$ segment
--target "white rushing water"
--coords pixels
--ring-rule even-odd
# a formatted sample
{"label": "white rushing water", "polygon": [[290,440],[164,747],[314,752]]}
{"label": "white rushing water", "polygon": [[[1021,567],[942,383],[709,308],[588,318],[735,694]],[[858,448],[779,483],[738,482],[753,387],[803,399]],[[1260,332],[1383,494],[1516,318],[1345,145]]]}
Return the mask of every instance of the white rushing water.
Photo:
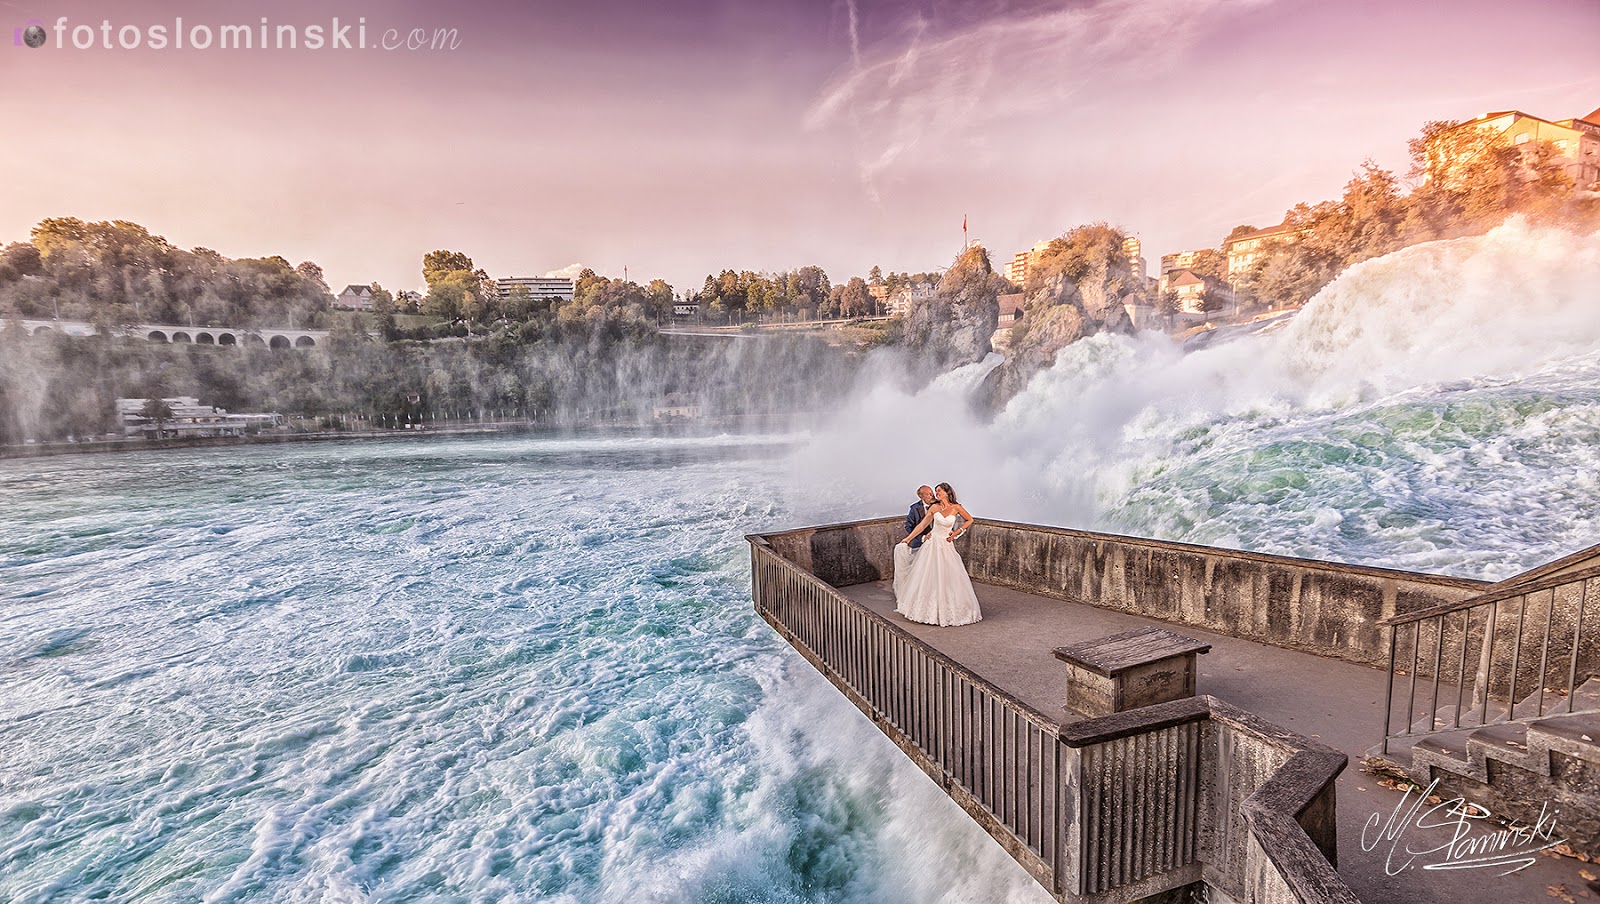
{"label": "white rushing water", "polygon": [[1600,541],[1594,508],[1600,465],[1600,234],[1580,235],[1513,222],[1485,236],[1420,245],[1349,269],[1283,329],[1187,354],[1162,336],[1097,336],[1070,346],[989,424],[969,413],[960,374],[913,397],[880,379],[800,457],[801,473],[878,508],[893,508],[918,482],[951,481],[975,514],[1276,552],[1493,578]]}
{"label": "white rushing water", "polygon": [[1349,271],[1283,330],[1186,355],[1159,337],[1100,337],[1072,346],[991,424],[970,416],[962,393],[994,363],[973,366],[914,396],[872,379],[833,425],[808,437],[414,440],[0,461],[0,901],[514,901],[1043,902],[1049,897],[750,611],[746,532],[901,512],[917,483],[950,480],[977,514],[1493,578],[1600,540],[1593,505],[1600,472],[1600,239],[1511,225],[1484,237],[1415,248]]}
{"label": "white rushing water", "polygon": [[783,479],[782,450],[763,437],[700,439],[529,439],[405,441],[74,457],[0,464],[0,901],[902,901],[1038,899],[1033,883],[854,710],[782,644],[750,610],[746,531],[791,525],[812,517]]}

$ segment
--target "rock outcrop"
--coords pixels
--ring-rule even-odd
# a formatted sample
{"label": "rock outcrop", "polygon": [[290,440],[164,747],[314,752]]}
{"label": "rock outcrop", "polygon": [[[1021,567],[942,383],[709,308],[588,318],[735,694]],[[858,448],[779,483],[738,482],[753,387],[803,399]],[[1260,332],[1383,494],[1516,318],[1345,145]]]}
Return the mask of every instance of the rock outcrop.
{"label": "rock outcrop", "polygon": [[1007,285],[1004,279],[993,272],[986,252],[979,246],[967,250],[945,274],[931,298],[911,302],[901,327],[901,344],[905,347],[912,375],[923,382],[956,367],[980,361],[990,352],[990,338],[998,323],[998,297]]}
{"label": "rock outcrop", "polygon": [[1103,227],[1086,227],[1069,235],[1040,266],[1038,277],[1030,276],[1021,321],[1013,330],[1012,343],[1004,363],[989,374],[973,399],[978,410],[997,414],[1038,372],[1051,367],[1059,350],[1077,340],[1101,332],[1134,332],[1123,303],[1141,288],[1121,252],[1121,235]]}

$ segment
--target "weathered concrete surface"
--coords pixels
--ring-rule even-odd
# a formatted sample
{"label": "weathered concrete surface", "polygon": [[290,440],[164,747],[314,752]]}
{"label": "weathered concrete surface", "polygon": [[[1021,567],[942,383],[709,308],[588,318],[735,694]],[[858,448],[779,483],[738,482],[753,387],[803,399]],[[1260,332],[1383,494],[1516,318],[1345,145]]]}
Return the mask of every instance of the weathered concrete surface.
{"label": "weathered concrete surface", "polygon": [[1195,695],[1195,657],[1208,651],[1210,646],[1167,630],[1151,626],[1086,642],[1057,648],[1053,654],[1066,665],[1068,677],[1067,709],[1089,716],[1106,715]]}
{"label": "weathered concrete surface", "polygon": [[[1357,762],[1381,737],[1384,671],[1186,626],[1181,632],[1214,645],[1210,653],[1198,659],[1198,691],[1221,699],[1273,723],[1329,745]],[[981,583],[976,587],[985,617],[980,623],[953,629],[911,623],[893,613],[893,594],[886,581],[839,588],[848,598],[867,606],[1041,712],[1066,713],[1061,704],[1066,691],[1065,667],[1052,655],[1055,647],[1153,624],[1150,619]],[[1546,900],[1545,887],[1563,884],[1575,894],[1585,887],[1575,860],[1542,858],[1531,868],[1502,878],[1482,870],[1426,871],[1415,865],[1390,877],[1384,871],[1385,847],[1363,850],[1361,839],[1367,820],[1392,812],[1402,795],[1378,785],[1378,779],[1352,766],[1337,779],[1339,876],[1366,902],[1415,902],[1419,904],[1478,904]],[[1311,818],[1328,818],[1325,809]]]}
{"label": "weathered concrete surface", "polygon": [[1478,729],[1432,736],[1416,743],[1409,772],[1422,786],[1438,780],[1441,797],[1461,796],[1497,815],[1537,827],[1549,824],[1551,839],[1564,839],[1574,849],[1591,857],[1600,857],[1600,713],[1586,712],[1570,715],[1554,716],[1529,723],[1501,723]]}
{"label": "weathered concrete surface", "polygon": [[[1487,582],[1236,551],[1161,541],[986,520],[956,542],[974,580],[1228,634],[1232,636],[1371,665],[1388,664],[1388,645],[1381,619],[1475,596],[1489,586]],[[791,532],[769,537],[775,551],[837,587],[889,578],[893,544],[901,539],[901,519],[888,518]]]}

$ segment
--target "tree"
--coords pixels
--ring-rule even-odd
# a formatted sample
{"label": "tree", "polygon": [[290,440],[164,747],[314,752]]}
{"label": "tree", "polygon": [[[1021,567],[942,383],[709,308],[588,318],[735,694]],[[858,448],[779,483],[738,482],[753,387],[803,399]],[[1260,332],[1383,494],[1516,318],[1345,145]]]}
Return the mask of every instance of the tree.
{"label": "tree", "polygon": [[1245,224],[1234,227],[1226,236],[1224,242],[1224,246],[1241,237],[1257,231],[1257,227],[1251,225]]}
{"label": "tree", "polygon": [[660,278],[651,280],[648,286],[647,295],[650,311],[659,319],[671,315],[674,303],[674,292],[673,287]]}
{"label": "tree", "polygon": [[488,293],[488,276],[484,271],[475,268],[471,259],[459,251],[437,250],[424,255],[422,270],[429,292],[421,307],[422,313],[454,320],[478,320],[486,313],[485,302]]}
{"label": "tree", "polygon": [[422,271],[425,282],[431,289],[435,283],[454,273],[463,271],[471,272],[475,269],[471,258],[461,252],[445,250],[437,250],[426,254],[423,258]]}
{"label": "tree", "polygon": [[295,267],[295,272],[305,279],[319,287],[324,291],[329,291],[323,269],[316,263],[309,261],[303,261]]}
{"label": "tree", "polygon": [[1228,266],[1226,255],[1217,249],[1208,248],[1197,251],[1194,255],[1191,265],[1188,269],[1200,276],[1210,276],[1217,279],[1226,279]]}
{"label": "tree", "polygon": [[166,399],[158,397],[147,398],[141,408],[141,415],[146,419],[155,423],[156,429],[156,438],[161,438],[164,433],[164,423],[175,415]]}
{"label": "tree", "polygon": [[872,298],[867,289],[866,281],[859,277],[852,277],[844,286],[839,299],[839,311],[842,316],[849,317],[863,316],[870,312]]}
{"label": "tree", "polygon": [[24,276],[37,275],[43,272],[43,262],[38,248],[31,243],[17,242],[6,246],[0,254],[0,282],[11,282]]}
{"label": "tree", "polygon": [[370,283],[371,299],[374,312],[380,314],[393,314],[395,310],[395,302],[392,294],[376,282]]}

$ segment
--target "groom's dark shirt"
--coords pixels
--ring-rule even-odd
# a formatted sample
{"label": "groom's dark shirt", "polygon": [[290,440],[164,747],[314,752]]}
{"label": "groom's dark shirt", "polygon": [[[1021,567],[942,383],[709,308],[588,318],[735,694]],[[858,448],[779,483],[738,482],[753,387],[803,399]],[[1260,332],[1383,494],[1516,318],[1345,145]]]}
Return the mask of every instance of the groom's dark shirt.
{"label": "groom's dark shirt", "polygon": [[[910,506],[904,527],[904,533],[909,534],[921,523],[927,512],[927,505],[919,500]],[[926,534],[922,534],[911,540],[909,545],[914,549],[918,549],[922,544]]]}

